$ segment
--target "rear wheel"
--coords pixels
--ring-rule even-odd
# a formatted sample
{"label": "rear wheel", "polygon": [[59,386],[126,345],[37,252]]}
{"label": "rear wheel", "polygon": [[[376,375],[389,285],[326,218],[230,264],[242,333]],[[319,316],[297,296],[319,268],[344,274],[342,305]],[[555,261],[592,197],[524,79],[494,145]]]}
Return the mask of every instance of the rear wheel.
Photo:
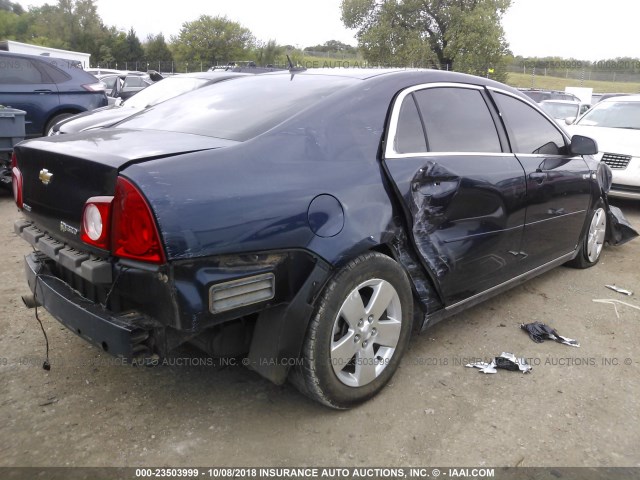
{"label": "rear wheel", "polygon": [[61,121],[74,115],[76,115],[72,113],[63,113],[55,116],[46,124],[44,132],[44,135],[47,136],[51,135],[53,133],[52,130],[55,124]]}
{"label": "rear wheel", "polygon": [[581,241],[581,245],[580,250],[576,258],[566,264],[572,267],[581,269],[588,268],[594,265],[599,261],[606,237],[607,223],[607,215],[604,207],[604,203],[600,200],[593,211],[588,229]]}
{"label": "rear wheel", "polygon": [[334,408],[349,408],[367,400],[379,392],[393,375],[407,346],[411,331],[411,323],[413,316],[413,301],[409,282],[402,268],[390,258],[375,251],[361,256],[352,261],[336,274],[326,287],[315,314],[310,323],[303,349],[303,365],[294,375],[300,376],[293,382],[301,391],[315,400]]}

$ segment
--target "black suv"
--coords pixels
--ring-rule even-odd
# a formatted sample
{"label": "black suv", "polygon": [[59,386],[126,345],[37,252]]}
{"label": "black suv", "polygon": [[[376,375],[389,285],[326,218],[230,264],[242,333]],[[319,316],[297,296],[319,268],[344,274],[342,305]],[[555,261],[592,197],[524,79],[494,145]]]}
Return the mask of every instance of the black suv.
{"label": "black suv", "polygon": [[71,61],[57,58],[0,52],[0,104],[26,111],[25,129],[27,137],[37,137],[45,135],[51,126],[66,117],[107,105],[107,99],[104,86],[92,75],[84,71]]}

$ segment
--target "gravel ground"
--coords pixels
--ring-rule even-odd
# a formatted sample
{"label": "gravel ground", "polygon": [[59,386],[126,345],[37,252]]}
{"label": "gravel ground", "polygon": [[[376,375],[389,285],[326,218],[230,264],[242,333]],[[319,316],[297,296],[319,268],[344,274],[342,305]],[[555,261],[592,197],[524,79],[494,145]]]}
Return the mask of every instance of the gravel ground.
{"label": "gravel ground", "polygon": [[[28,293],[21,258],[30,251],[27,244],[13,234],[12,222],[19,216],[10,197],[0,194],[0,238],[4,247],[0,294],[0,466],[299,466],[306,465],[345,466],[640,466],[640,374],[640,311],[618,306],[619,319],[612,305],[593,303],[593,299],[615,298],[640,307],[640,239],[618,248],[607,248],[599,264],[585,271],[561,267],[442,323],[415,339],[390,385],[376,398],[353,411],[335,412],[311,402],[289,386],[278,387],[242,367],[177,366],[184,357],[197,360],[201,354],[189,349],[177,353],[173,363],[150,368],[121,365],[64,328],[44,311],[41,316],[50,341],[52,370],[43,371],[44,339],[33,312],[23,306],[19,296]],[[463,366],[469,358],[493,357],[504,351],[526,357],[534,367],[531,374],[503,371],[491,376]],[[536,345],[519,328],[520,322],[546,322],[564,335],[581,341],[580,349],[551,342]],[[636,226],[640,225],[640,202],[616,202]],[[638,293],[628,298],[603,287],[612,282]]]}

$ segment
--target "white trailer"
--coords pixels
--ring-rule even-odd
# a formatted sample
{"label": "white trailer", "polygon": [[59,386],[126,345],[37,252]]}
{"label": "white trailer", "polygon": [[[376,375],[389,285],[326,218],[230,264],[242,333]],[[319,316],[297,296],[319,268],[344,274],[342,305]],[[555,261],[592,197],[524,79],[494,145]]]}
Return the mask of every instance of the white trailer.
{"label": "white trailer", "polygon": [[83,69],[90,68],[90,54],[40,46],[22,43],[10,40],[0,41],[0,50],[23,54],[47,56],[63,59],[80,63]]}

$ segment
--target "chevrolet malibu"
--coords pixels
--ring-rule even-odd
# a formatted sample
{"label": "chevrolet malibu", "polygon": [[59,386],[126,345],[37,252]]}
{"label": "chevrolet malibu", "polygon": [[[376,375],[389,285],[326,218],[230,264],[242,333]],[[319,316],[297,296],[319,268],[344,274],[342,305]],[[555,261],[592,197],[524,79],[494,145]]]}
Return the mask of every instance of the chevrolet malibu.
{"label": "chevrolet malibu", "polygon": [[374,70],[290,71],[246,77],[193,91],[150,108],[110,128],[32,140],[18,145],[13,160],[14,199],[25,217],[15,223],[15,231],[36,249],[25,258],[27,279],[36,301],[69,329],[109,353],[126,358],[156,358],[189,341],[213,356],[244,356],[249,367],[279,385],[288,379],[306,395],[333,408],[348,408],[373,397],[389,381],[406,351],[410,335],[556,266],[568,264],[582,269],[597,264],[608,233],[608,167],[589,157],[598,151],[594,140],[577,135],[571,139],[548,116],[516,90],[490,80],[443,71]]}

